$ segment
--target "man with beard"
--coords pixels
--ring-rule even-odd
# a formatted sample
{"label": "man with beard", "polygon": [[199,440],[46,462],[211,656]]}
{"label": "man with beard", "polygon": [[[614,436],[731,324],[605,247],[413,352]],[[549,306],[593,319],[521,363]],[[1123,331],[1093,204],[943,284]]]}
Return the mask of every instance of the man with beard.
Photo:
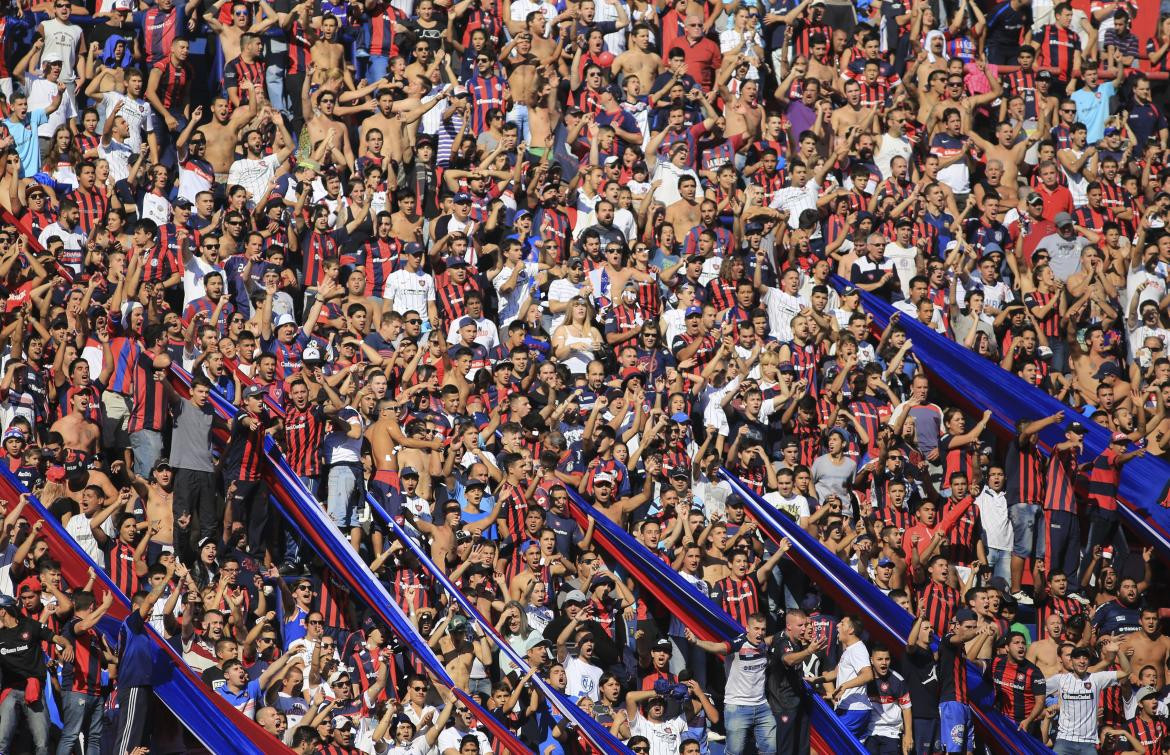
{"label": "man with beard", "polygon": [[1005,652],[994,659],[991,668],[991,679],[995,688],[996,706],[1001,713],[1017,723],[1021,731],[1032,732],[1045,708],[1044,674],[1037,666],[1025,658],[1029,644],[1023,634],[1012,631],[1001,642]]}
{"label": "man with beard", "polygon": [[228,170],[227,183],[243,186],[248,192],[249,200],[253,203],[260,203],[264,201],[266,192],[270,190],[276,170],[290,155],[295,145],[281,117],[275,114],[269,107],[261,115],[276,125],[280,138],[281,146],[274,150],[272,154],[265,154],[265,145],[259,128],[249,129],[243,136],[244,156],[234,161]]}
{"label": "man with beard", "polygon": [[769,671],[766,678],[766,695],[777,721],[778,737],[776,751],[783,754],[804,755],[809,752],[808,716],[807,699],[804,693],[804,678],[817,675],[819,671],[819,654],[825,647],[825,640],[817,638],[809,639],[811,625],[806,614],[799,610],[791,610],[785,614],[785,631],[770,644],[768,655]]}
{"label": "man with beard", "polygon": [[1142,613],[1140,606],[1140,590],[1137,580],[1131,577],[1125,577],[1119,582],[1116,600],[1100,606],[1094,614],[1092,622],[1098,636],[1118,636],[1134,633],[1143,628]]}

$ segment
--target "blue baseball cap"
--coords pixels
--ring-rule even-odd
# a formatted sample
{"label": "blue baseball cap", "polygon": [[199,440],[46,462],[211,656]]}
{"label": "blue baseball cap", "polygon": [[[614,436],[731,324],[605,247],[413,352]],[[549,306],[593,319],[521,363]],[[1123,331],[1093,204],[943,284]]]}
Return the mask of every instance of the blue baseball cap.
{"label": "blue baseball cap", "polygon": [[472,201],[471,195],[465,192],[461,192],[454,195],[453,200],[454,204],[470,204]]}
{"label": "blue baseball cap", "polygon": [[692,306],[686,309],[684,317],[688,318],[692,316],[702,316],[702,307]]}

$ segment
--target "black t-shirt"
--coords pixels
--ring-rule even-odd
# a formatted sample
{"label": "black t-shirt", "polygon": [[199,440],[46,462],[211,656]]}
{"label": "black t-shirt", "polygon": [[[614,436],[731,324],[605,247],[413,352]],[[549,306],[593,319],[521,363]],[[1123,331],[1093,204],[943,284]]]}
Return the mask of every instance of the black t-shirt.
{"label": "black t-shirt", "polygon": [[792,710],[798,708],[804,699],[803,690],[803,678],[805,674],[805,664],[791,666],[784,662],[783,657],[788,654],[799,652],[805,648],[803,644],[788,637],[786,633],[781,633],[770,645],[768,655],[768,668],[766,684],[766,695],[770,706],[775,710]]}
{"label": "black t-shirt", "polygon": [[0,628],[0,688],[23,690],[29,678],[44,679],[46,672],[45,656],[41,646],[42,641],[51,641],[54,636],[53,632],[38,622],[21,617],[14,628]]}
{"label": "black t-shirt", "polygon": [[939,700],[937,665],[934,655],[931,651],[915,647],[909,649],[901,660],[900,671],[909,687],[914,718],[933,719],[938,718]]}

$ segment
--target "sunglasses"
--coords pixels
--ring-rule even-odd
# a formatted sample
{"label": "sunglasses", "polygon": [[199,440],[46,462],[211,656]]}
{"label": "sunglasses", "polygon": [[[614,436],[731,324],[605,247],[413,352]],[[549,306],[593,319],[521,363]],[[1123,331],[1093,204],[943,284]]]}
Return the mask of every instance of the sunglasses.
{"label": "sunglasses", "polygon": [[308,620],[306,623],[310,625],[322,625],[324,624],[323,620]]}

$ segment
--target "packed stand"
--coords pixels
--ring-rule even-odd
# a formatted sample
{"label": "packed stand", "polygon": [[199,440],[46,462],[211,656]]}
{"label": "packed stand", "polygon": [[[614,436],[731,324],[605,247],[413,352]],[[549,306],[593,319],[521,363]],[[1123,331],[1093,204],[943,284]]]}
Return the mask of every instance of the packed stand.
{"label": "packed stand", "polygon": [[[266,436],[395,599],[456,684],[540,755],[592,751],[585,737],[531,681],[536,673],[641,755],[809,752],[810,684],[871,753],[973,753],[977,748],[964,659],[982,669],[1001,713],[1060,753],[1166,751],[1169,690],[1156,554],[1122,530],[1116,492],[1126,464],[1139,455],[1165,456],[1170,424],[1166,72],[1170,70],[1170,20],[1135,34],[1136,4],[901,0],[699,3],[377,0],[358,2],[100,0],[94,8],[56,0],[2,10],[0,232],[2,448],[12,477],[31,489],[56,522],[14,494],[0,502],[0,752],[183,753],[199,747],[152,694],[151,629],[167,640],[214,694],[299,753],[483,755],[507,749],[330,570],[268,498]],[[882,646],[849,605],[835,605],[756,524],[718,469],[724,467],[916,618],[906,646]],[[1068,410],[1005,430],[931,381],[900,319],[914,319],[1066,403]],[[623,566],[572,497],[578,495],[662,561],[744,628],[732,642],[704,641]],[[519,670],[392,532],[382,507],[532,668]],[[129,618],[105,632],[116,598],[92,572],[84,585],[63,579],[58,524],[131,601]],[[881,330],[861,304],[862,291],[892,303],[899,314]],[[1082,449],[1089,420],[1111,431],[1110,447],[1095,456]],[[1041,450],[1037,434],[1056,425],[1065,441]],[[217,396],[239,407],[232,421],[216,413]]]}

